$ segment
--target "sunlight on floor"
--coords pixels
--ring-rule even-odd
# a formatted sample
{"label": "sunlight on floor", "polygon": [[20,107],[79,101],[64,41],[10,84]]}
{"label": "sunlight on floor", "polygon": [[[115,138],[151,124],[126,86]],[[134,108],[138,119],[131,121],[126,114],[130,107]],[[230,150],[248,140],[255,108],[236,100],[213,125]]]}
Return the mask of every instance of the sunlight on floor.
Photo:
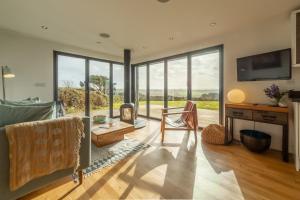
{"label": "sunlight on floor", "polygon": [[226,152],[213,151],[209,150],[215,145],[211,145],[211,146],[201,142],[199,142],[197,149],[197,165],[195,175],[195,185],[193,193],[193,198],[197,199],[201,199],[206,198],[210,196],[214,199],[220,194],[220,199],[238,199],[243,200],[244,197],[233,169],[231,167],[227,160],[222,158],[222,154]]}
{"label": "sunlight on floor", "polygon": [[244,198],[238,182],[233,171],[225,172],[220,173],[222,174],[213,173],[211,172],[212,168],[208,169],[204,167],[199,166],[197,172],[196,171],[195,185],[193,193],[193,198],[196,199],[202,199],[206,198],[210,196],[214,199],[218,197],[221,199],[236,199],[243,200]]}

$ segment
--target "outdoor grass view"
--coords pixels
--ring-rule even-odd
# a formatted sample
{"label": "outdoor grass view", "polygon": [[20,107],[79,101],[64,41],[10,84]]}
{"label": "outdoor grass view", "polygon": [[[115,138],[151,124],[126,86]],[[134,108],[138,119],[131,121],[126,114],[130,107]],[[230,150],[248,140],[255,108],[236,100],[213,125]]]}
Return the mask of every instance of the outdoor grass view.
{"label": "outdoor grass view", "polygon": [[[193,94],[198,94],[196,95],[201,97],[191,99],[196,103],[198,111],[198,118],[200,126],[205,126],[212,123],[218,123],[219,117],[219,90],[193,90]],[[155,100],[154,94],[151,101],[150,101],[152,117],[161,118],[161,109],[164,105],[164,101],[162,101],[160,96]],[[168,99],[175,99],[172,101],[168,101],[168,107],[184,107],[186,102],[184,94],[187,91],[179,90],[174,93],[179,94],[183,94],[175,97],[169,95]],[[139,90],[139,113],[146,113],[146,90]],[[161,94],[162,91],[155,90],[151,90],[152,94],[156,93]]]}
{"label": "outdoor grass view", "polygon": [[[219,108],[219,91],[217,90],[202,90],[197,91],[193,91],[193,93],[198,93],[199,98],[198,99],[194,98],[193,101],[196,101],[197,107],[197,108],[213,110],[218,110]],[[175,97],[169,96],[169,99],[177,99],[172,101],[168,101],[168,106],[171,107],[181,107],[185,106],[186,100],[182,99],[181,101],[179,96]],[[157,105],[164,106],[164,102],[159,95],[158,100],[154,100],[155,98],[156,97],[152,96],[152,100],[150,101],[150,105]],[[145,95],[146,91],[141,91],[141,89],[139,94],[140,98],[139,105],[146,105],[146,100]],[[159,93],[163,92],[164,91],[151,90],[152,94]],[[180,91],[179,91],[175,93],[180,93]]]}

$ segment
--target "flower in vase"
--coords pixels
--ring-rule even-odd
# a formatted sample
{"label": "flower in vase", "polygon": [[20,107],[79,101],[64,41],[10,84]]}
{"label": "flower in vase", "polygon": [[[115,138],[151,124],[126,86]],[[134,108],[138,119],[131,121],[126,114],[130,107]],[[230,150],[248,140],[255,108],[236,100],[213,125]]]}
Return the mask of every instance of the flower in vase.
{"label": "flower in vase", "polygon": [[269,87],[264,89],[265,95],[270,98],[275,100],[276,106],[278,106],[278,104],[283,96],[288,92],[281,92],[279,86],[278,86],[274,84],[273,84]]}

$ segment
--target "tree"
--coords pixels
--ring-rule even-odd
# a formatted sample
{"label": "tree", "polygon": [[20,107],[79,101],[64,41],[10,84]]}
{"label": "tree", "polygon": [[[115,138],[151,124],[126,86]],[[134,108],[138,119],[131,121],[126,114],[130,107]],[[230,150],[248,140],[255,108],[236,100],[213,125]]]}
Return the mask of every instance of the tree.
{"label": "tree", "polygon": [[[90,83],[93,84],[93,89],[95,89],[95,90],[100,92],[104,94],[106,94],[106,88],[108,88],[109,78],[105,76],[99,75],[91,75],[90,78]],[[95,86],[97,87],[94,87]]]}
{"label": "tree", "polygon": [[73,81],[65,80],[63,82],[64,87],[69,88],[75,87],[74,86],[74,82]]}

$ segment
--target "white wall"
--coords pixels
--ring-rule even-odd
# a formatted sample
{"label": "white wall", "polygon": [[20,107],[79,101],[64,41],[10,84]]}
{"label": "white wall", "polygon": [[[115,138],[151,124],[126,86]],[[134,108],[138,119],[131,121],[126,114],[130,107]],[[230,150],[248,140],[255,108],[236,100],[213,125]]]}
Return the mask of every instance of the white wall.
{"label": "white wall", "polygon": [[[201,49],[206,47],[224,44],[224,92],[225,96],[223,100],[227,101],[226,95],[228,91],[234,88],[240,88],[247,94],[246,102],[253,103],[269,103],[269,99],[264,94],[263,89],[269,86],[273,83],[278,84],[283,90],[292,89],[296,89],[300,90],[300,69],[293,69],[293,76],[292,80],[284,81],[268,81],[246,82],[237,82],[236,63],[236,59],[240,57],[262,53],[291,47],[290,23],[289,18],[289,13],[278,16],[267,21],[261,22],[261,24],[246,27],[242,30],[236,30],[221,36],[200,41],[195,41],[189,45],[175,49],[160,54],[145,58],[135,59],[136,64],[141,61],[150,60],[180,53],[193,50]],[[272,125],[257,123],[255,128],[258,130],[264,131],[272,135],[272,141],[271,148],[281,150],[281,127],[276,125]],[[253,122],[237,120],[235,122],[235,138],[239,140],[239,129],[253,128]],[[292,142],[294,137],[293,132],[292,120],[290,120],[290,152],[294,151],[294,143]]]}
{"label": "white wall", "polygon": [[[0,66],[5,65],[10,66],[16,76],[14,79],[6,79],[6,95],[7,99],[16,100],[23,99],[29,97],[38,96],[44,101],[48,101],[53,99],[53,50],[66,52],[110,60],[121,61],[122,58],[99,53],[79,48],[48,41],[25,36],[21,35],[17,33],[0,29]],[[1,88],[0,93],[0,98],[2,98],[2,81],[0,84]]]}

